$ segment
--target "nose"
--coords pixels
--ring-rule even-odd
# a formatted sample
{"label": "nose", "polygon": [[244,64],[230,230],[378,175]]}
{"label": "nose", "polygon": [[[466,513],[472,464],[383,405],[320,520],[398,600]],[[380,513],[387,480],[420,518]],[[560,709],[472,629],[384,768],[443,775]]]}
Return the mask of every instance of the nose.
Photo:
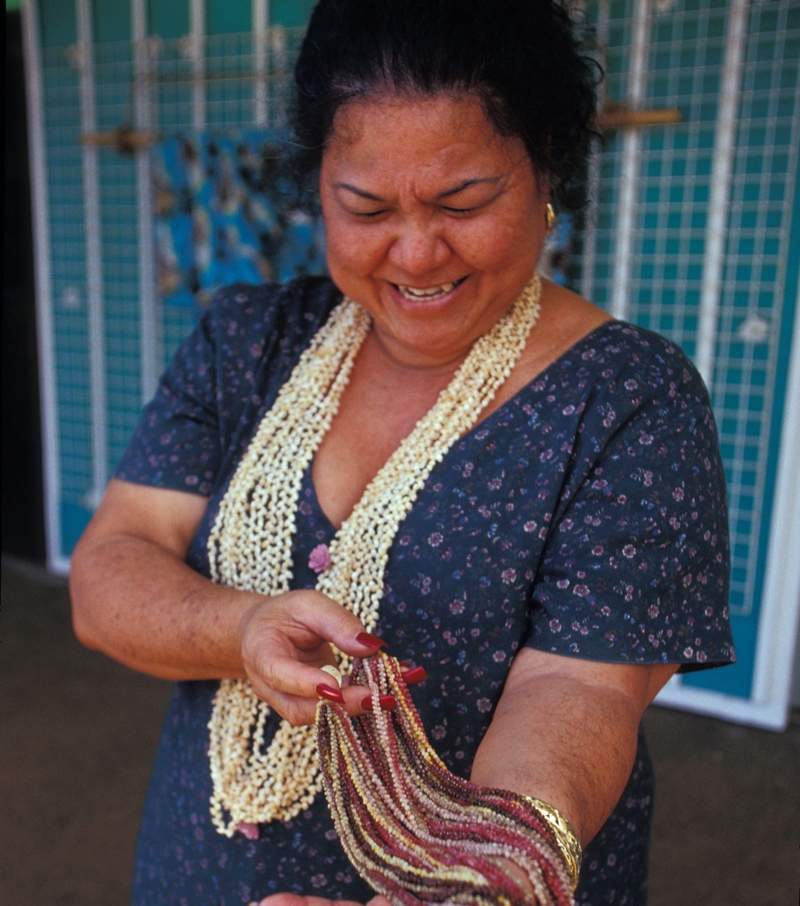
{"label": "nose", "polygon": [[415,222],[406,224],[403,230],[394,240],[389,252],[389,258],[394,266],[411,276],[421,276],[442,267],[449,259],[452,253],[450,247],[430,222],[424,223]]}

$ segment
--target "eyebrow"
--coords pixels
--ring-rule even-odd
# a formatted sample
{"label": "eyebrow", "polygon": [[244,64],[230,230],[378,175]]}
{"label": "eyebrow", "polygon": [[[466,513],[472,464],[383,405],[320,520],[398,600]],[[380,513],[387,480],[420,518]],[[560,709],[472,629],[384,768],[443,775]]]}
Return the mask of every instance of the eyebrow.
{"label": "eyebrow", "polygon": [[[470,179],[463,182],[454,187],[443,192],[436,196],[437,200],[454,195],[476,184],[491,183],[497,183],[501,178],[499,175],[494,177],[490,177]],[[385,199],[345,182],[339,182],[334,184],[334,188],[347,190],[365,199],[382,203]]]}

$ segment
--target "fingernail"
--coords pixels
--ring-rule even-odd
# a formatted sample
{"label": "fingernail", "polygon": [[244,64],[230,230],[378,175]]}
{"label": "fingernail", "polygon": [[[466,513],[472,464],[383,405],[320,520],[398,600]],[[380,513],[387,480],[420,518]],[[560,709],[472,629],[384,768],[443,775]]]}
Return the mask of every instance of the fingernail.
{"label": "fingernail", "polygon": [[357,634],[356,641],[363,645],[373,648],[377,648],[389,645],[388,643],[382,639],[370,633],[362,631]]}
{"label": "fingernail", "polygon": [[402,672],[403,671],[408,670],[411,666],[411,662],[410,662],[406,660],[402,660],[398,662]]}
{"label": "fingernail", "polygon": [[316,690],[319,696],[338,703],[344,703],[344,699],[342,694],[339,690],[325,684],[320,684],[316,686]]}
{"label": "fingernail", "polygon": [[428,675],[426,671],[423,667],[419,666],[408,670],[408,671],[402,673],[402,676],[407,685],[413,685],[421,682],[427,679]]}
{"label": "fingernail", "polygon": [[[393,695],[379,695],[379,705],[384,710],[393,711],[397,709],[397,701]],[[366,711],[373,711],[373,701],[372,696],[366,696],[360,703],[362,709]]]}

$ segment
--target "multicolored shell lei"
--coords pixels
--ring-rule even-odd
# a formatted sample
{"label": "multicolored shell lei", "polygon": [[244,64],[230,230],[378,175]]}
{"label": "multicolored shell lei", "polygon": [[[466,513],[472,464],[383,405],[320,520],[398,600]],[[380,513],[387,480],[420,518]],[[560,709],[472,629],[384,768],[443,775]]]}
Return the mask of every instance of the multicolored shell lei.
{"label": "multicolored shell lei", "polygon": [[482,787],[451,774],[429,743],[397,660],[381,652],[370,658],[354,661],[350,682],[370,687],[374,703],[383,695],[394,695],[398,704],[396,711],[379,711],[351,718],[340,704],[321,700],[317,712],[317,746],[325,793],[337,832],[353,866],[365,880],[395,906],[423,906],[430,903],[505,906],[573,906],[570,874],[548,820],[524,796],[509,791]]}

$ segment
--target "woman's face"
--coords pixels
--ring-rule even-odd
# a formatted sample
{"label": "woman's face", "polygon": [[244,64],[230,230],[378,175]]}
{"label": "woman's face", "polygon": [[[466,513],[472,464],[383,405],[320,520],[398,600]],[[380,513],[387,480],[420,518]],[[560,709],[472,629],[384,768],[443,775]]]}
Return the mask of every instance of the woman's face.
{"label": "woman's face", "polygon": [[354,102],[336,112],[333,135],[324,153],[320,178],[320,192],[327,233],[327,261],[336,286],[371,313],[377,338],[398,362],[416,366],[444,365],[465,356],[473,342],[507,312],[534,271],[544,241],[547,192],[540,189],[522,140],[500,136],[486,117],[477,98],[440,95],[428,99],[384,98]]}

